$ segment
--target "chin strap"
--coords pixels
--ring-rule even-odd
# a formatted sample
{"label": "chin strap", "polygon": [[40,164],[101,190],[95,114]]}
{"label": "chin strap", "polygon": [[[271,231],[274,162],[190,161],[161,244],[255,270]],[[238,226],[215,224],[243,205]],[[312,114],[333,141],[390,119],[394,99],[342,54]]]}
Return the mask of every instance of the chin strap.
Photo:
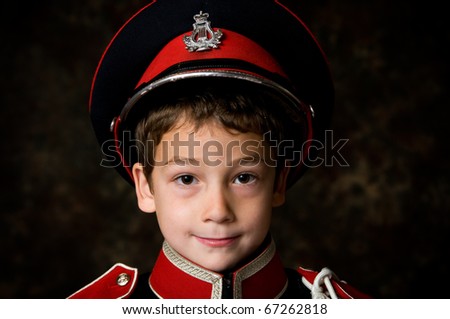
{"label": "chin strap", "polygon": [[328,268],[324,268],[319,272],[314,271],[299,267],[298,271],[302,276],[302,282],[307,288],[311,290],[311,295],[312,299],[338,299],[345,298],[343,299],[362,298],[372,298],[369,296],[360,292],[346,283],[346,282],[339,279],[335,273]]}

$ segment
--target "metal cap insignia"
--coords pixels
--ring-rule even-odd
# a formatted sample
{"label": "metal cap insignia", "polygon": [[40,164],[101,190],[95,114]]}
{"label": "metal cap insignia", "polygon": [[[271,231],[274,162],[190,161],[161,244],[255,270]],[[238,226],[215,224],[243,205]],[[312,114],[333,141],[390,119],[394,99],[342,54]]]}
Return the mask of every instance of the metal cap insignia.
{"label": "metal cap insignia", "polygon": [[221,43],[220,40],[223,34],[220,29],[214,31],[211,27],[211,23],[208,19],[209,15],[208,13],[203,13],[201,10],[200,13],[193,16],[195,22],[193,25],[193,32],[189,35],[184,36],[183,40],[186,45],[186,49],[190,52],[211,50],[213,48],[218,48],[218,45]]}

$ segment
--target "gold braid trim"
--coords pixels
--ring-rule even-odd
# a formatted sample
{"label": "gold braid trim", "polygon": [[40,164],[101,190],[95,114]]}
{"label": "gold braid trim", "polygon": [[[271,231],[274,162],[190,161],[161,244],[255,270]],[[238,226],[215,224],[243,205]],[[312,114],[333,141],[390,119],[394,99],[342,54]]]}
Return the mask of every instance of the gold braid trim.
{"label": "gold braid trim", "polygon": [[212,288],[211,299],[220,299],[222,294],[222,276],[216,273],[207,270],[198,266],[187,260],[180,255],[164,240],[163,247],[163,251],[166,256],[171,263],[184,272],[196,278],[209,283],[212,284]]}

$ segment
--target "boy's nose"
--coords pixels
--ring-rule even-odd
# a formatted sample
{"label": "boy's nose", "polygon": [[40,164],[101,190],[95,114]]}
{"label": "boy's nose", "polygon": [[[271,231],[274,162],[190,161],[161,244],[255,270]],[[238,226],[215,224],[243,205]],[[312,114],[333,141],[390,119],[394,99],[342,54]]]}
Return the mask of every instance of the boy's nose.
{"label": "boy's nose", "polygon": [[203,221],[212,221],[218,223],[229,223],[234,221],[235,217],[230,201],[227,194],[225,190],[220,187],[216,187],[210,190],[205,198],[205,206],[202,217]]}

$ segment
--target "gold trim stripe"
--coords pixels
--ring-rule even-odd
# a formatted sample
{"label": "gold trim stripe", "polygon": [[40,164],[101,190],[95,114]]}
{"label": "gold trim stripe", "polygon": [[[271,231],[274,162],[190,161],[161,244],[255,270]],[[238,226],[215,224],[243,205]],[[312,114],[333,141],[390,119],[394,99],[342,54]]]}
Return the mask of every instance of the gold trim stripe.
{"label": "gold trim stripe", "polygon": [[236,272],[235,277],[234,290],[233,294],[235,299],[242,299],[242,282],[246,279],[252,276],[257,273],[266,266],[272,260],[274,256],[276,251],[276,247],[274,242],[273,239],[267,249],[252,262]]}
{"label": "gold trim stripe", "polygon": [[222,276],[216,273],[209,271],[194,264],[190,262],[177,253],[165,240],[163,246],[163,251],[167,258],[173,264],[178,268],[189,275],[194,277],[198,279],[212,284],[211,299],[220,299],[222,295]]}

